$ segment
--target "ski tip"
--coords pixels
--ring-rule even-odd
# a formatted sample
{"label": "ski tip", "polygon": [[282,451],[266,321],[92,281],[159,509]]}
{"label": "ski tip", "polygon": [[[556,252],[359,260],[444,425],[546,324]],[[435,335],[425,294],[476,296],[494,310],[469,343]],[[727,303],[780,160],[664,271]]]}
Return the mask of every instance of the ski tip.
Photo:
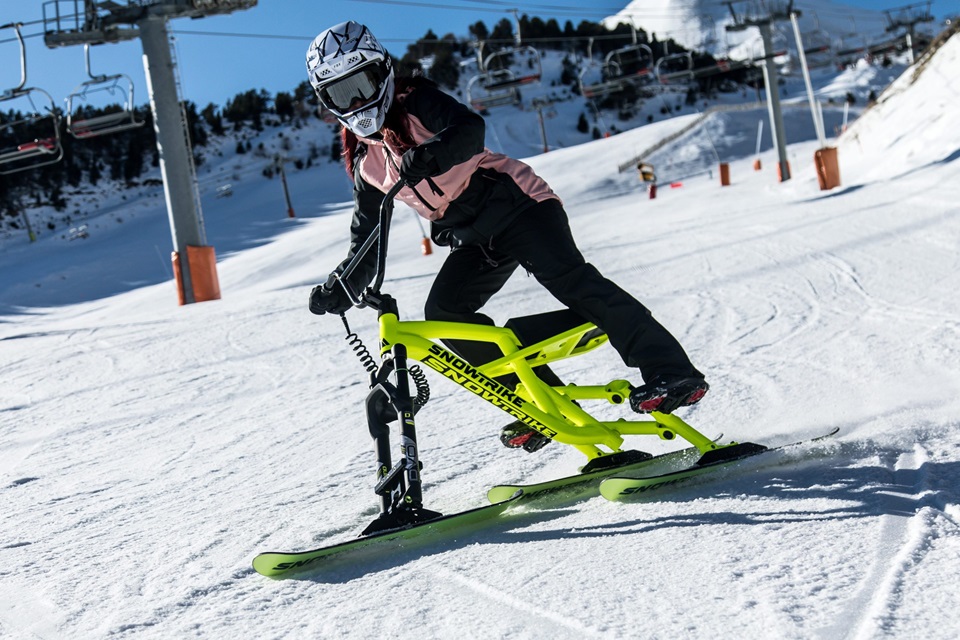
{"label": "ski tip", "polygon": [[524,493],[523,489],[514,485],[498,485],[489,489],[487,493],[487,499],[492,504],[498,504],[511,501],[518,500],[522,497]]}
{"label": "ski tip", "polygon": [[812,441],[816,441],[833,436],[840,432],[841,428],[837,426],[827,433],[812,439]]}

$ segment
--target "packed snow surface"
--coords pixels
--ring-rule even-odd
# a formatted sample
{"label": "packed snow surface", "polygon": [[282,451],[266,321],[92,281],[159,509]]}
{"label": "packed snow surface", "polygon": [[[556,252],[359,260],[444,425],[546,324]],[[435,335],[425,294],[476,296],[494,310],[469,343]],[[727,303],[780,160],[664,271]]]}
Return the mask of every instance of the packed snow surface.
{"label": "packed snow surface", "polygon": [[[125,220],[72,242],[49,236],[27,249],[8,242],[2,255],[4,299],[0,324],[0,637],[9,638],[825,638],[957,638],[960,634],[955,580],[960,570],[960,257],[960,121],[960,38],[954,36],[915,81],[905,77],[838,142],[843,185],[827,193],[817,190],[811,141],[790,145],[793,181],[777,183],[772,150],[761,152],[763,171],[753,171],[753,154],[730,155],[732,185],[720,187],[713,154],[751,145],[761,108],[749,122],[716,114],[652,158],[665,181],[651,201],[633,171],[618,173],[616,167],[689,122],[690,115],[529,159],[564,199],[580,247],[592,263],[642,300],[681,341],[713,387],[704,400],[680,415],[711,437],[776,445],[842,429],[834,439],[759,459],[705,481],[683,484],[654,500],[614,503],[601,498],[538,503],[459,536],[275,580],[254,573],[249,562],[261,551],[303,549],[353,538],[376,514],[373,452],[362,409],[367,383],[337,318],[311,316],[306,294],[343,257],[350,215],[349,184],[340,171],[305,171],[290,178],[299,217],[288,220],[277,180],[239,177],[231,198],[204,197],[208,239],[218,250],[222,300],[178,307],[169,269],[163,199],[110,204]],[[535,454],[503,449],[496,435],[510,417],[432,374],[433,399],[417,417],[427,506],[445,513],[483,505],[486,487],[499,482],[538,481],[575,472],[583,455],[556,443]],[[409,210],[397,209],[385,290],[398,299],[403,317],[417,319],[444,251],[420,255],[420,230]],[[487,308],[497,320],[559,308],[534,280],[519,272]],[[555,366],[563,379],[583,383],[638,377],[607,347]],[[377,344],[375,313],[354,309],[348,320],[368,346]],[[632,436],[628,445],[659,454],[681,443]],[[614,420],[625,408],[609,405],[597,412]],[[667,176],[671,156],[690,160]]]}

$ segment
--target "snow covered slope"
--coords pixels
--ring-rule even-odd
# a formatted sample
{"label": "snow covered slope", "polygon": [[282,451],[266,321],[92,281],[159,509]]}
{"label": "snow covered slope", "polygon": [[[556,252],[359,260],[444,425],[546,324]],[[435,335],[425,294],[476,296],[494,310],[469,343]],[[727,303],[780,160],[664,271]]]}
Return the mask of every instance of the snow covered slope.
{"label": "snow covered slope", "polygon": [[[127,287],[101,298],[102,282],[78,277],[60,289],[77,289],[79,304],[11,309],[0,320],[0,638],[543,638],[897,638],[952,639],[960,635],[955,584],[960,567],[960,257],[960,163],[957,158],[958,114],[924,78],[957,78],[956,38],[930,61],[921,79],[883,101],[891,122],[910,112],[910,131],[937,130],[920,151],[892,124],[865,118],[858,136],[889,153],[843,170],[844,186],[826,193],[817,190],[810,142],[790,146],[795,179],[778,184],[769,169],[753,172],[750,158],[732,160],[729,188],[704,173],[650,201],[632,173],[617,173],[616,164],[647,144],[644,128],[530,159],[566,200],[574,232],[587,258],[637,296],[678,336],[714,386],[702,403],[682,413],[689,422],[723,438],[778,444],[841,426],[839,439],[671,491],[656,502],[610,503],[601,498],[541,504],[454,539],[277,582],[254,575],[249,562],[256,553],[349,539],[375,516],[374,459],[361,407],[367,385],[336,318],[310,316],[306,293],[344,254],[350,210],[338,197],[342,173],[304,172],[290,179],[301,217],[289,221],[274,197],[277,181],[241,181],[232,198],[207,201],[209,233],[230,250],[219,253],[223,300],[177,308],[171,283]],[[482,505],[486,486],[499,481],[536,481],[575,471],[583,456],[556,443],[535,454],[504,450],[496,434],[509,417],[432,375],[433,398],[418,416],[427,505],[443,512]],[[407,211],[396,212],[386,290],[398,298],[403,316],[417,318],[443,253],[421,256],[417,224]],[[534,280],[518,273],[488,307],[497,320],[558,307]],[[608,348],[557,367],[571,382],[634,376]],[[144,215],[133,216],[85,254],[123,274],[129,261],[116,248],[137,243]],[[351,311],[350,323],[368,345],[376,343],[375,313]],[[680,445],[636,436],[630,444],[657,454]],[[25,270],[41,270],[52,252],[18,254]],[[866,170],[882,166],[897,180],[880,180]],[[697,155],[706,134],[694,132],[688,144]],[[856,142],[844,137],[840,151],[842,164]],[[732,122],[715,143],[741,135]],[[600,408],[613,419],[622,407]]]}
{"label": "snow covered slope", "polygon": [[[879,97],[877,104],[856,121],[841,139],[841,152],[853,171],[865,178],[890,181],[893,185],[903,175],[932,165],[949,163],[960,157],[960,131],[953,115],[960,98],[960,76],[955,71],[960,68],[960,39],[955,35],[937,51],[933,62],[919,61],[916,70],[905,73]],[[923,113],[934,113],[934,117],[917,117]]]}
{"label": "snow covered slope", "polygon": [[[728,55],[737,59],[759,56],[759,35],[756,29],[732,33],[726,32],[726,25],[734,23],[726,3],[709,0],[633,0],[621,11],[603,21],[609,28],[621,22],[632,23],[663,41],[669,37],[688,48],[710,51],[716,55]],[[859,8],[828,0],[804,0],[793,4],[801,13],[800,21],[801,31],[811,36],[827,34],[832,41],[855,35],[882,38],[887,22],[882,12]],[[761,7],[765,16],[768,12],[767,7],[776,7],[787,3],[736,2],[733,6],[742,14],[753,11],[759,16]],[[786,22],[778,25],[782,43],[792,49],[796,49],[790,23]]]}

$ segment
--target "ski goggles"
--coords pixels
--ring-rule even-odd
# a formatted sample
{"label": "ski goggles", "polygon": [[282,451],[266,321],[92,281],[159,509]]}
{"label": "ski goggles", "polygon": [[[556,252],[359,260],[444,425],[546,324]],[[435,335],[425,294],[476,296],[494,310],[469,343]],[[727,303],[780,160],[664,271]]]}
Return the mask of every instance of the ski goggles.
{"label": "ski goggles", "polygon": [[389,69],[381,60],[359,68],[351,73],[319,87],[317,91],[318,97],[326,108],[341,115],[345,115],[362,109],[378,98],[385,81],[389,74]]}

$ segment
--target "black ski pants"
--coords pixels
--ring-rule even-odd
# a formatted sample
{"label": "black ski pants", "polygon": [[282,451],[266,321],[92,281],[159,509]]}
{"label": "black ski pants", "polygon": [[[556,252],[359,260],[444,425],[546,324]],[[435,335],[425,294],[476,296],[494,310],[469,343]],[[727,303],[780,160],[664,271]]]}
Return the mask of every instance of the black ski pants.
{"label": "black ski pants", "polygon": [[[703,376],[694,368],[679,342],[651,315],[647,308],[585,261],[572,236],[567,216],[561,204],[553,199],[536,204],[515,216],[512,222],[485,245],[467,245],[452,250],[438,273],[425,305],[425,319],[494,325],[493,320],[478,310],[501,289],[519,265],[532,275],[562,304],[601,328],[628,366],[638,368],[647,383],[657,376]],[[503,356],[494,344],[458,340],[447,343],[449,347],[475,366]]]}

